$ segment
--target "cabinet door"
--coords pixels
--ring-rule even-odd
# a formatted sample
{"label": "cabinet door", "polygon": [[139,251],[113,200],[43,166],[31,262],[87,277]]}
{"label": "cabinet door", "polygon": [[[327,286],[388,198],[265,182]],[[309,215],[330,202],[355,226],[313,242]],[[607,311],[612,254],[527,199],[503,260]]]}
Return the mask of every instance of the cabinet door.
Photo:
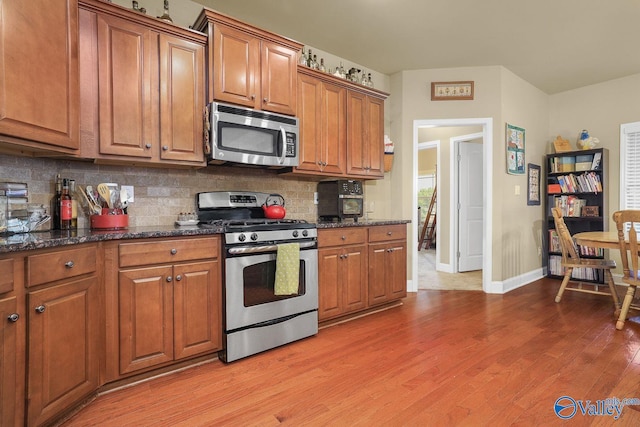
{"label": "cabinet door", "polygon": [[28,323],[29,329],[27,401],[28,405],[28,425],[40,425],[97,389],[99,385],[99,308],[98,279],[92,276],[33,292],[28,293]]}
{"label": "cabinet door", "polygon": [[257,105],[260,105],[256,98],[259,94],[259,81],[260,41],[250,35],[238,30],[216,23],[214,27],[212,44],[213,42],[213,95],[216,100],[242,105],[253,108]]}
{"label": "cabinet door", "polygon": [[204,162],[203,146],[202,139],[203,132],[204,84],[204,46],[199,44],[171,36],[162,34],[159,39],[160,65],[160,158],[170,160]]}
{"label": "cabinet door", "polygon": [[357,92],[347,91],[347,174],[371,178],[382,177],[384,173],[384,140],[383,136],[384,128],[384,101]]}
{"label": "cabinet door", "polygon": [[298,53],[292,49],[264,40],[261,43],[261,103],[259,104],[261,109],[294,116],[296,112],[297,68],[297,63]]}
{"label": "cabinet door", "polygon": [[342,257],[341,259],[342,251],[340,248],[331,248],[329,249],[322,249],[318,250],[319,303],[319,320],[322,321],[342,314]]}
{"label": "cabinet door", "polygon": [[120,271],[119,276],[119,314],[120,336],[120,373],[123,374],[173,360],[173,301],[172,270],[171,266],[162,266]]}
{"label": "cabinet door", "polygon": [[78,56],[78,9],[77,0],[1,0],[0,5],[0,14],[2,22],[0,26],[0,105],[0,134],[48,144],[52,148],[77,149],[79,145],[79,79]]}
{"label": "cabinet door", "polygon": [[367,304],[367,254],[366,245],[352,247],[347,247],[343,249],[342,269],[343,285],[343,313],[346,313],[366,308]]}
{"label": "cabinet door", "polygon": [[346,89],[333,84],[323,83],[321,119],[321,138],[323,143],[321,149],[321,157],[323,161],[323,173],[330,175],[342,175],[345,173],[346,153],[346,140],[347,136],[346,123]]}
{"label": "cabinet door", "polygon": [[157,150],[152,144],[158,140],[157,133],[158,125],[157,114],[157,78],[157,34],[140,25],[108,15],[97,15],[97,21],[99,108],[99,150],[101,154],[119,155],[146,158],[151,158]]}
{"label": "cabinet door", "polygon": [[299,120],[299,165],[296,169],[299,171],[308,171],[319,172],[322,168],[322,136],[321,132],[322,128],[321,122],[322,94],[322,82],[312,77],[302,74],[298,75],[298,91],[297,116]]}
{"label": "cabinet door", "polygon": [[366,96],[360,93],[349,91],[347,93],[347,175],[366,176],[367,173],[366,168],[368,167],[365,157],[366,144],[365,142],[367,121],[366,102]]}
{"label": "cabinet door", "polygon": [[174,266],[174,280],[173,284],[174,306],[174,326],[175,360],[214,350],[221,348],[221,314],[219,308],[221,304],[221,285],[220,268],[218,260],[178,265]]}
{"label": "cabinet door", "polygon": [[406,277],[407,263],[406,242],[398,242],[390,245],[390,252],[387,253],[387,276],[386,280],[389,287],[389,298],[393,300],[406,297],[406,291],[407,281]]}
{"label": "cabinet door", "polygon": [[369,273],[368,286],[368,301],[370,305],[380,304],[388,301],[389,297],[388,291],[386,283],[387,279],[387,246],[384,244],[378,244],[374,245],[369,245],[369,265],[368,269]]}
{"label": "cabinet door", "polygon": [[18,322],[24,322],[24,319],[11,320],[9,316],[18,315],[17,301],[16,297],[11,297],[0,300],[0,318],[2,321],[0,324],[0,358],[0,401],[2,402],[0,408],[0,425],[5,426],[17,426],[22,425],[22,421],[18,417],[17,404],[23,401],[24,396],[19,395],[25,391],[20,385],[24,383],[24,377],[19,378],[17,370],[18,358],[24,359],[24,353],[19,353],[18,338]]}
{"label": "cabinet door", "polygon": [[366,146],[365,150],[367,167],[367,175],[370,177],[384,177],[384,101],[380,99],[371,97],[367,97],[366,108],[367,106],[367,135],[364,141]]}

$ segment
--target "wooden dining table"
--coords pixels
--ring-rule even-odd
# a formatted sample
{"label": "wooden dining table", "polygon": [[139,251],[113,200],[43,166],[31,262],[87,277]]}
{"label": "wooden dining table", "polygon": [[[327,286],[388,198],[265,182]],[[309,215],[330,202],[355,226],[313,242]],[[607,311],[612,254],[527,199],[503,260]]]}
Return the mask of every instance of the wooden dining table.
{"label": "wooden dining table", "polygon": [[600,231],[582,232],[574,234],[573,236],[577,244],[583,246],[610,249],[619,249],[619,243],[618,236],[617,231]]}

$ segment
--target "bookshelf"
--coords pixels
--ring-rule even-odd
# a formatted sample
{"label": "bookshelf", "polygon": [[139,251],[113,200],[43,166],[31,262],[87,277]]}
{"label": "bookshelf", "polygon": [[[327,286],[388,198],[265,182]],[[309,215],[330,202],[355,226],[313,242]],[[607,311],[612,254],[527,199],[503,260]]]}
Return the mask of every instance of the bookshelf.
{"label": "bookshelf", "polygon": [[[565,222],[571,234],[589,231],[607,231],[608,227],[607,187],[608,159],[608,149],[594,149],[555,153],[547,155],[545,163],[546,193],[544,244],[544,253],[543,262],[546,262],[548,277],[561,279],[563,275],[559,242],[551,212],[552,207],[557,206],[561,208]],[[589,269],[575,269],[572,275],[573,279],[600,283],[605,283],[601,271]],[[601,249],[578,246],[579,253],[583,257],[603,258],[605,252]]]}

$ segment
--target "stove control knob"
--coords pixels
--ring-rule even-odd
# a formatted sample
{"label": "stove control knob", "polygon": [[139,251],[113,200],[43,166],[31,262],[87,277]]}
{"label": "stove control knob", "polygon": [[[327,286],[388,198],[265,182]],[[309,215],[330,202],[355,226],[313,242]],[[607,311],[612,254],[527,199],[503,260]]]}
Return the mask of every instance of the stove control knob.
{"label": "stove control knob", "polygon": [[259,238],[258,237],[257,233],[252,233],[250,237],[251,239],[251,240],[255,241]]}
{"label": "stove control knob", "polygon": [[238,240],[241,242],[243,242],[247,239],[246,238],[245,234],[241,234],[238,236]]}
{"label": "stove control knob", "polygon": [[308,232],[307,230],[303,230],[302,233],[303,236],[306,237],[308,236]]}
{"label": "stove control knob", "polygon": [[293,237],[297,238],[299,235],[298,231],[296,230],[297,231],[293,231],[292,236],[293,234]]}

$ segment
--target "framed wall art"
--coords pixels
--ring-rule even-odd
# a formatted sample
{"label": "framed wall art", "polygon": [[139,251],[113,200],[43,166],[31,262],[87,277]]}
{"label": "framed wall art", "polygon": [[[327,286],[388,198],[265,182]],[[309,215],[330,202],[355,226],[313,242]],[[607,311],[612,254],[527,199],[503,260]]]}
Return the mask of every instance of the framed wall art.
{"label": "framed wall art", "polygon": [[525,173],[525,129],[511,125],[507,123],[506,126],[506,143],[507,165],[507,173],[512,174],[521,175]]}
{"label": "framed wall art", "polygon": [[528,166],[527,193],[527,205],[541,205],[540,192],[540,174],[541,166],[529,163]]}
{"label": "framed wall art", "polygon": [[455,81],[453,82],[431,82],[431,101],[446,100],[474,100],[474,81]]}

